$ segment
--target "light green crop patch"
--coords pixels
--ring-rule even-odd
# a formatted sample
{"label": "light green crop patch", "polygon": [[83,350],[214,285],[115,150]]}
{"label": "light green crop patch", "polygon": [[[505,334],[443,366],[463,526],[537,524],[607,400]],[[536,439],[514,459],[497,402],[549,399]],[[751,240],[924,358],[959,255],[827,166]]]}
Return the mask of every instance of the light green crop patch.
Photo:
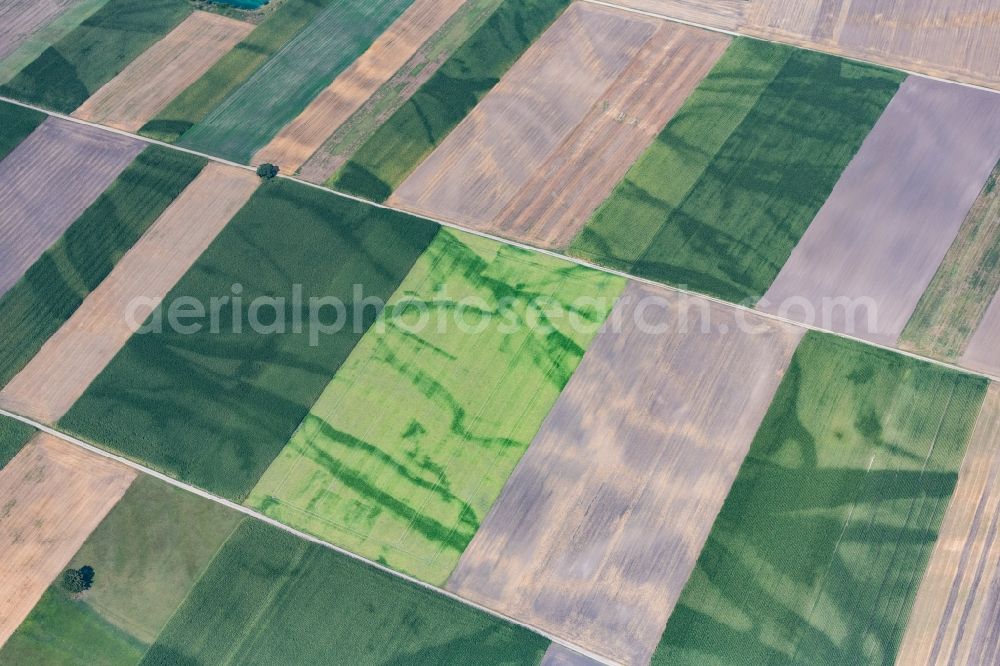
{"label": "light green crop patch", "polygon": [[625,286],[625,280],[566,262],[443,228],[397,290],[376,323],[350,355],[290,441],[253,490],[247,502],[272,517],[429,582],[441,585],[450,573]]}

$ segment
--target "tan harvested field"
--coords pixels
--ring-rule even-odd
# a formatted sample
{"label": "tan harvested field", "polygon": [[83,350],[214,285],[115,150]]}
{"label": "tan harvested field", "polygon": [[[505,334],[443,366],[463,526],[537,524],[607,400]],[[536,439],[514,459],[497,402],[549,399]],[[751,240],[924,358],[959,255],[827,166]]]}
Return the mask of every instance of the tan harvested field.
{"label": "tan harvested field", "polygon": [[960,364],[971,369],[1000,377],[1000,290],[994,296],[983,318],[969,342],[968,346],[960,360]]}
{"label": "tan harvested field", "polygon": [[494,233],[539,246],[558,248],[567,246],[644,150],[668,122],[726,49],[730,41],[727,36],[668,22],[662,22],[631,63],[567,138],[487,227]]}
{"label": "tan harvested field", "polygon": [[135,472],[129,468],[74,446],[47,434],[38,433],[0,473],[0,556],[4,564],[0,579],[0,645],[3,645],[28,614],[46,589],[67,564],[92,531],[122,496],[135,477]]}
{"label": "tan harvested field", "polygon": [[700,299],[631,283],[551,411],[446,585],[451,591],[543,629],[591,651],[628,664],[647,664],[801,337],[802,329]]}
{"label": "tan harvested field", "polygon": [[885,345],[894,346],[1000,157],[1000,94],[913,76],[906,79],[841,177],[758,307],[827,329],[850,334]]}
{"label": "tan harvested field", "polygon": [[486,228],[584,118],[589,111],[626,68],[661,23],[655,19],[585,3],[572,4],[422,164],[397,188],[389,203],[414,211],[481,229]]}
{"label": "tan harvested field", "polygon": [[135,132],[160,111],[175,97],[198,79],[218,60],[250,33],[254,26],[249,23],[202,11],[195,11],[166,36],[143,53],[114,78],[103,86],[71,115],[75,117],[128,131]]}
{"label": "tan harvested field", "polygon": [[[84,301],[65,324],[50,338],[29,364],[0,391],[0,406],[45,422],[54,422],[60,419],[122,347],[134,331],[133,322],[138,325],[187,271],[232,217],[247,201],[258,185],[258,177],[248,170],[210,163],[168,208],[116,265],[110,274]],[[137,299],[142,300],[142,307],[130,312]]]}
{"label": "tan harvested field", "polygon": [[741,32],[951,79],[1000,88],[1000,4],[995,0],[751,0]]}
{"label": "tan harvested field", "polygon": [[4,58],[15,50],[36,31],[46,25],[74,4],[76,0],[6,0],[0,4],[0,59]]}
{"label": "tan harvested field", "polygon": [[552,642],[546,651],[539,666],[599,666],[597,662],[581,654]]}
{"label": "tan harvested field", "polygon": [[752,0],[612,0],[614,4],[662,15],[670,18],[718,29],[736,31],[743,25]]}
{"label": "tan harvested field", "polygon": [[254,163],[270,162],[278,165],[284,173],[294,173],[323,145],[326,140],[414,55],[424,42],[436,32],[462,4],[465,0],[417,0],[347,69],[342,73],[304,109],[302,113],[254,156]]}
{"label": "tan harvested field", "polygon": [[989,388],[960,472],[960,476],[915,600],[896,661],[901,666],[932,664],[1000,664],[1000,514],[1000,384],[993,383]]}

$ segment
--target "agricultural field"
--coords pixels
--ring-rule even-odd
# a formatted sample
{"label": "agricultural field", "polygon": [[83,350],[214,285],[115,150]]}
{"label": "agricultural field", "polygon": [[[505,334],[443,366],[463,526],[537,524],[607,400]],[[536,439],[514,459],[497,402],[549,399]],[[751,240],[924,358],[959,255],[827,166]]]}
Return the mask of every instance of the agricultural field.
{"label": "agricultural field", "polygon": [[992,300],[961,358],[960,363],[965,367],[996,376],[1000,374],[1000,329],[1000,290],[994,296]]}
{"label": "agricultural field", "polygon": [[246,79],[244,83],[180,138],[178,144],[244,163],[251,161],[252,156],[308,106],[310,102],[359,56],[367,50],[372,43],[410,4],[412,0],[346,0],[331,4],[315,17],[283,47]]}
{"label": "agricultural field", "polygon": [[[376,209],[280,178],[262,185],[164,298],[169,305],[182,297],[203,304],[203,318],[183,319],[181,327],[167,326],[160,307],[145,323],[155,331],[160,320],[163,332],[133,336],[60,421],[61,426],[168,474],[234,500],[242,500],[293,433],[379,311],[369,300],[388,299],[438,230],[436,226],[391,211]],[[318,325],[303,326],[308,299],[337,297],[350,306],[341,314],[331,305],[311,309]],[[354,284],[362,285],[366,301],[355,303]],[[182,215],[189,233],[191,215]]]}
{"label": "agricultural field", "polygon": [[110,0],[59,41],[46,49],[7,83],[0,87],[0,94],[64,113],[71,113],[149,47],[168,33],[192,12],[192,5],[184,0]]}
{"label": "agricultural field", "polygon": [[546,651],[539,666],[599,666],[600,663],[586,656],[565,647],[557,643],[552,643]]}
{"label": "agricultural field", "polygon": [[338,663],[353,664],[538,664],[549,641],[454,601],[255,520],[243,520],[142,661],[143,666],[231,663],[268,665],[282,663],[314,664],[328,663],[334,654]]}
{"label": "agricultural field", "polygon": [[72,114],[75,117],[132,132],[137,131],[176,96],[194,82],[253,29],[252,24],[201,11],[195,11],[165,37],[143,53],[94,94]]}
{"label": "agricultural field", "polygon": [[[0,299],[0,339],[5,340],[0,352],[0,387],[6,385],[28,362],[108,275],[121,258],[171,202],[193,180],[205,163],[201,158],[154,146],[146,148],[97,199]],[[4,404],[4,394],[0,390],[0,405]]]}
{"label": "agricultural field", "polygon": [[634,9],[655,13],[674,19],[699,25],[731,31],[738,31],[744,24],[748,10],[757,0],[619,0],[616,4]]}
{"label": "agricultural field", "polygon": [[387,81],[374,91],[360,107],[337,127],[329,137],[299,169],[299,175],[307,181],[321,184],[328,180],[380,126],[407,101],[490,16],[504,0],[465,0],[451,15],[445,23],[419,47],[406,63]]}
{"label": "agricultural field", "polygon": [[404,65],[415,53],[453,14],[465,0],[415,0],[374,42],[371,46],[310,103],[300,114],[251,159],[255,163],[275,163],[284,172],[293,173],[317,151],[330,136]]}
{"label": "agricultural field", "polygon": [[68,9],[73,4],[74,0],[13,0],[0,5],[0,59],[4,58],[13,52],[36,31]]}
{"label": "agricultural field", "polygon": [[0,125],[3,129],[0,133],[0,162],[34,131],[47,118],[44,114],[27,108],[0,102]]}
{"label": "agricultural field", "polygon": [[993,295],[1000,291],[1000,189],[997,184],[1000,177],[999,161],[959,230],[957,235],[898,340],[900,348],[952,362],[962,356],[973,334],[984,317]]}
{"label": "agricultural field", "polygon": [[505,0],[469,38],[353,155],[327,182],[334,188],[376,201],[385,201],[392,192],[468,114],[531,45],[565,9],[570,0]]}
{"label": "agricultural field", "polygon": [[6,416],[0,415],[0,470],[15,457],[35,432],[32,427]]}
{"label": "agricultural field", "polygon": [[677,664],[714,662],[889,663],[894,659],[925,567],[934,546],[987,386],[986,380],[829,335],[811,332],[803,338],[718,517],[669,622],[652,664]]}
{"label": "agricultural field", "polygon": [[244,517],[238,512],[146,476],[138,477],[66,566],[76,568],[91,566],[95,572],[93,588],[78,597],[66,592],[57,578],[1,651],[0,660],[9,663],[75,664],[86,654],[89,662],[110,666],[135,666],[163,629]]}
{"label": "agricultural field", "polygon": [[658,28],[657,20],[588,3],[573,3],[525,53],[486,96],[392,194],[388,204],[478,229],[491,229],[490,223],[529,181],[627,67]]}
{"label": "agricultural field", "polygon": [[[246,501],[273,518],[433,584],[443,584],[562,390],[625,284],[622,279],[482,238],[443,229],[390,299],[379,321],[360,342]],[[396,405],[399,409],[372,411],[372,405]]]}
{"label": "agricultural field", "polygon": [[212,163],[197,174],[197,159],[190,174],[191,182],[172,203],[160,200],[165,209],[139,241],[124,255],[100,284],[93,289],[23,369],[0,392],[0,406],[52,423],[62,417],[128,341],[137,327],[145,321],[148,310],[171,290],[226,224],[252,195],[258,184],[256,176],[248,171]]}
{"label": "agricultural field", "polygon": [[[913,76],[905,81],[760,303],[760,308],[834,331],[847,333],[886,345],[894,346],[1000,157],[1000,95]],[[831,306],[838,298],[850,304]]]}
{"label": "agricultural field", "polygon": [[1000,583],[1000,542],[996,538],[1000,520],[1000,452],[997,447],[997,434],[1000,430],[1000,385],[992,384],[988,391],[961,469],[957,486],[941,527],[940,533],[921,583],[900,648],[897,664],[979,664],[996,663],[998,656],[998,600],[996,592]]}
{"label": "agricultural field", "polygon": [[802,334],[802,329],[754,316],[747,322],[756,332],[743,332],[733,309],[696,298],[630,283],[604,328],[589,349],[447,583],[448,590],[567,639],[591,651],[625,664],[647,664],[689,575]]}
{"label": "agricultural field", "polygon": [[830,56],[738,37],[694,92],[569,246],[570,254],[643,277],[737,302],[757,300],[767,289],[897,89],[903,75],[864,64],[852,63]]}
{"label": "agricultural field", "polygon": [[130,485],[135,475],[133,471],[121,465],[90,453],[49,435],[38,433],[0,472],[0,516],[0,553],[5,565],[1,577],[4,594],[0,596],[0,645],[4,644],[21,623],[52,581]]}
{"label": "agricultural field", "polygon": [[146,145],[137,140],[55,118],[48,118],[10,152],[0,164],[4,177],[0,184],[0,297],[7,293],[32,265],[124,170]]}

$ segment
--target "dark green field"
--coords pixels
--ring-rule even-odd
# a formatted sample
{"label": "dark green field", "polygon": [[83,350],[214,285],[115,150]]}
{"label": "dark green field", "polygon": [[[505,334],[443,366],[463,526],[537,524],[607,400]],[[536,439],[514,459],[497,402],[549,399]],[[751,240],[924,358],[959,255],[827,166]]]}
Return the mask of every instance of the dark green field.
{"label": "dark green field", "polygon": [[12,104],[0,102],[0,161],[4,158],[33,131],[46,118],[45,114]]}
{"label": "dark green field", "polygon": [[[351,306],[355,284],[363,285],[363,296],[387,300],[436,233],[437,226],[405,215],[371,207],[288,181],[276,180],[263,185],[165,299],[169,304],[179,297],[195,297],[208,311],[211,299],[232,296],[235,283],[241,291],[235,328],[231,298],[219,310],[217,334],[206,325],[199,333],[186,335],[164,326],[164,333],[134,336],[60,423],[71,430],[171,475],[232,499],[242,500],[289,438],[377,314],[376,307],[366,307],[358,318]],[[307,316],[299,334],[289,318],[295,285],[300,285],[304,304],[312,297],[340,297],[346,304],[344,326],[337,334],[321,335],[312,347]],[[251,333],[247,308],[256,297],[286,297],[285,314],[278,319],[268,305],[259,314],[259,323],[284,325],[286,333]],[[323,322],[332,323],[337,318],[331,306],[321,311]]]}
{"label": "dark green field", "polygon": [[34,428],[14,419],[0,415],[0,469],[6,465],[23,447],[35,432]]}
{"label": "dark green field", "polygon": [[253,519],[243,522],[141,663],[148,665],[207,664],[400,664],[502,664],[519,665],[538,664],[549,642],[529,631],[507,624],[436,593],[408,583]]}
{"label": "dark green field", "polygon": [[184,0],[111,0],[60,41],[47,49],[8,83],[0,88],[0,94],[61,112],[70,113],[83,103],[91,94],[116,75],[141,53],[168,33],[192,11],[194,5]]}
{"label": "dark green field", "polygon": [[680,286],[735,302],[756,301],[766,291],[900,84],[903,74],[826,55],[738,37],[712,70],[569,247],[570,254],[663,283]]}
{"label": "dark green field", "polygon": [[206,163],[202,158],[150,145],[119,176],[116,180],[30,268],[22,278],[0,300],[0,338],[5,342],[0,348],[0,385],[5,384],[24,367],[48,339],[77,309],[89,293],[104,280],[119,260],[168,206],[197,175]]}
{"label": "dark green field", "polygon": [[763,422],[668,624],[653,664],[746,663],[891,664],[957,478],[964,452],[987,386],[985,380],[828,335],[809,333],[803,340]]}
{"label": "dark green field", "polygon": [[141,134],[163,141],[174,142],[185,132],[201,120],[244,82],[333,0],[285,0],[256,27],[251,34],[215,63],[206,73],[173,100],[140,130]]}
{"label": "dark green field", "polygon": [[354,155],[327,183],[334,188],[376,201],[384,201],[405,178],[477,104],[530,45],[558,16],[568,4],[569,0],[505,0],[485,23],[410,97],[357,151]]}

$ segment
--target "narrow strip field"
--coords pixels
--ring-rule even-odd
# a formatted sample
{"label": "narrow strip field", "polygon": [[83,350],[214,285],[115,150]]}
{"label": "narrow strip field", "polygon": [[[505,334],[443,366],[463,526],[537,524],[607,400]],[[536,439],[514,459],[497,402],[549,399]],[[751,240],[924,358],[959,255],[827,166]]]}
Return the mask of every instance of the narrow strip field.
{"label": "narrow strip field", "polygon": [[443,584],[484,518],[624,286],[621,279],[566,262],[443,228],[392,297],[377,325],[360,342],[246,502],[281,521],[433,584]]}
{"label": "narrow strip field", "polygon": [[960,360],[961,364],[965,367],[994,375],[1000,376],[1000,290],[994,296]]}
{"label": "narrow strip field", "polygon": [[462,4],[465,0],[414,0],[413,4],[356,60],[308,105],[304,111],[252,158],[254,163],[275,163],[285,172],[293,173],[315,153],[329,137],[411,58],[418,48],[440,28]]}
{"label": "narrow strip field", "polygon": [[22,370],[0,393],[0,405],[46,422],[54,422],[63,416],[122,348],[145,318],[149,310],[163,299],[257,188],[257,178],[251,172],[212,163],[204,169],[151,226],[149,230],[122,258],[103,281],[91,291],[75,311]]}
{"label": "narrow strip field", "polygon": [[631,282],[554,407],[449,580],[448,590],[541,628],[622,664],[647,664],[665,626],[801,336],[802,329],[751,316],[742,328],[733,309],[691,297],[670,294]]}
{"label": "narrow strip field", "polygon": [[0,337],[5,343],[0,349],[0,388],[16,375],[110,273],[121,258],[163,211],[197,175],[206,162],[201,158],[151,145],[145,149],[41,257],[29,268],[25,274],[0,300]]}
{"label": "narrow strip field", "polygon": [[625,70],[570,134],[488,226],[493,232],[541,247],[566,248],[640,155],[650,144],[716,62],[730,42],[729,37],[661,21],[656,31]]}
{"label": "narrow strip field", "polygon": [[210,565],[215,556],[243,518],[242,514],[147,476],[139,476],[69,562],[69,567],[91,566],[95,572],[93,587],[81,596],[67,593],[57,578],[0,652],[0,662],[15,663],[76,664],[84,654],[87,662],[104,666],[135,666]]}
{"label": "narrow strip field", "polygon": [[846,171],[761,302],[759,308],[834,331],[847,333],[886,345],[894,346],[1000,157],[1000,95],[912,76],[903,85]]}
{"label": "narrow strip field", "polygon": [[0,140],[0,160],[2,160],[23,141],[47,118],[45,114],[20,106],[0,102]]}
{"label": "narrow strip field", "polygon": [[748,5],[743,31],[769,39],[774,39],[943,77],[1000,89],[1000,8],[994,0],[950,0],[944,3],[933,0],[752,0]]}
{"label": "narrow strip field", "polygon": [[21,422],[5,416],[0,416],[0,470],[13,459],[35,432],[33,428]]}
{"label": "narrow strip field", "polygon": [[767,289],[897,88],[903,75],[821,54],[741,38],[734,40],[727,51],[569,247],[570,254],[657,281],[680,286],[736,302],[757,300]]}
{"label": "narrow strip field", "polygon": [[36,31],[65,11],[76,0],[11,0],[0,4],[0,59],[4,58],[14,51]]}
{"label": "narrow strip field", "polygon": [[252,519],[243,521],[141,662],[145,666],[232,663],[267,666],[282,663],[309,664],[327,663],[432,665],[449,664],[503,664],[513,666],[537,664],[550,642],[526,630],[508,624],[434,592],[419,587]]}
{"label": "narrow strip field", "polygon": [[903,331],[898,343],[901,348],[949,361],[957,360],[964,352],[973,333],[984,317],[991,299],[1000,289],[1000,167],[998,163],[961,227],[953,243]]}
{"label": "narrow strip field", "polygon": [[132,132],[137,131],[177,95],[196,80],[254,28],[252,24],[206,12],[195,11],[165,37],[139,56],[117,76],[106,84],[73,113],[74,117]]}
{"label": "narrow strip field", "polygon": [[[401,214],[360,204],[280,178],[260,187],[168,294],[146,322],[149,333],[133,336],[60,422],[65,428],[180,479],[232,499],[242,500],[284,445],[378,313],[378,302],[389,298],[436,232],[437,226]],[[199,212],[223,193],[253,190],[253,172],[229,168],[215,185],[201,191],[170,226],[180,223],[184,235],[194,233]],[[94,346],[82,335],[66,336],[65,353],[40,355],[38,359],[64,359],[76,345]],[[177,327],[169,325],[169,311],[179,301],[188,313],[200,303],[202,316],[185,316]],[[84,377],[54,360],[44,367],[56,369],[64,382]],[[116,289],[134,289],[139,273],[123,270],[123,281]],[[135,260],[156,269],[162,249]],[[121,300],[109,299],[111,316],[121,319]],[[51,401],[42,390],[33,389],[45,405]],[[330,300],[334,297],[346,305],[341,312]],[[175,205],[187,206],[184,195]],[[193,253],[183,257],[189,266]]]}
{"label": "narrow strip field", "polygon": [[414,54],[396,73],[368,98],[366,102],[334,131],[327,140],[299,170],[300,177],[320,185],[328,180],[381,125],[401,107],[462,45],[490,16],[504,0],[465,0],[441,27],[420,46]]}
{"label": "narrow strip field", "polygon": [[988,384],[985,380],[833,336],[811,332],[805,336],[756,436],[667,627],[652,664],[751,663],[891,663],[895,657],[924,568],[932,551]]}
{"label": "narrow strip field", "polygon": [[365,52],[376,38],[405,10],[412,0],[345,0],[330,4],[269,60],[247,78],[245,82],[179,140],[180,145],[246,163],[284,127],[303,111],[315,97],[360,55]]}
{"label": "narrow strip field", "polygon": [[569,4],[569,0],[504,0],[494,13],[371,137],[328,182],[334,188],[377,201],[385,201],[392,192],[466,116],[493,87],[522,54],[549,26]]}
{"label": "narrow strip field", "polygon": [[0,472],[0,554],[4,564],[0,580],[0,647],[4,644],[24,619],[52,581],[127,489],[136,474],[132,470],[45,434],[38,434]]}
{"label": "narrow strip field", "polygon": [[110,0],[58,42],[45,50],[0,89],[0,94],[69,114],[144,51],[169,32],[192,11],[192,5],[184,0]]}
{"label": "narrow strip field", "polygon": [[49,246],[57,240],[70,225],[118,176],[146,145],[138,140],[55,118],[48,118],[0,163],[4,177],[0,183],[0,296],[6,293]]}
{"label": "narrow strip field", "polygon": [[658,28],[656,20],[587,3],[572,4],[435,150],[396,190],[388,201],[391,205],[480,229],[491,229],[490,222],[534,175],[629,64]]}
{"label": "narrow strip field", "polygon": [[944,519],[939,536],[919,589],[897,659],[897,664],[991,664],[1000,660],[1000,540],[1000,449],[997,445],[1000,428],[1000,384],[993,384],[988,391],[963,464],[955,492]]}
{"label": "narrow strip field", "polygon": [[730,31],[737,31],[745,22],[747,11],[755,0],[615,0],[615,4],[643,11],[653,12],[673,19]]}

